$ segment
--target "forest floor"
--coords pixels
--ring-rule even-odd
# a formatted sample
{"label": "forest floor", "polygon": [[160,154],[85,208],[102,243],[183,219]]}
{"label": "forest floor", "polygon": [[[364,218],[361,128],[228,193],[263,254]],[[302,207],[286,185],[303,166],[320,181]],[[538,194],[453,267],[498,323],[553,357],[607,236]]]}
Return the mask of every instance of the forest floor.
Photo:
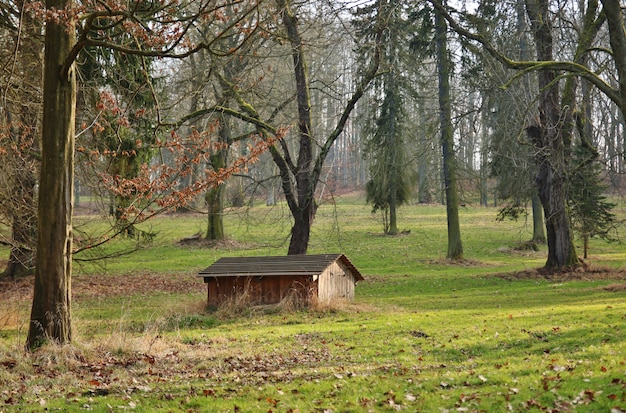
{"label": "forest floor", "polygon": [[[194,274],[181,274],[136,273],[125,275],[80,275],[72,278],[72,294],[74,299],[78,300],[91,298],[142,294],[156,292],[177,293],[184,294],[194,292],[205,288],[202,278]],[[13,301],[31,301],[34,285],[34,275],[15,278],[0,278],[0,302]]]}

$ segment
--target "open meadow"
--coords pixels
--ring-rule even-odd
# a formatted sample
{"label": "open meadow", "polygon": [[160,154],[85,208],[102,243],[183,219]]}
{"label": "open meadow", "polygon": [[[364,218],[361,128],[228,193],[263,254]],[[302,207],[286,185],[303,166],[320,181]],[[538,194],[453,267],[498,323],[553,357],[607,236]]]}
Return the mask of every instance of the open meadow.
{"label": "open meadow", "polygon": [[[173,214],[155,218],[144,227],[158,233],[151,245],[131,255],[96,264],[77,260],[73,280],[73,345],[61,346],[48,345],[33,353],[24,353],[33,277],[0,281],[0,412],[40,411],[151,412],[506,412],[626,412],[626,247],[592,238],[586,270],[548,275],[536,270],[543,266],[546,252],[515,249],[530,237],[531,221],[496,222],[497,209],[468,206],[459,212],[466,261],[451,264],[445,260],[447,242],[445,207],[438,205],[401,207],[398,223],[403,235],[383,236],[380,216],[372,213],[361,196],[351,195],[320,206],[314,224],[309,253],[344,253],[366,278],[356,286],[356,300],[319,308],[299,309],[288,304],[250,308],[235,303],[216,309],[206,309],[206,288],[198,272],[223,256],[286,255],[290,223],[286,206],[229,210],[224,224],[229,240],[216,245],[201,242],[182,244],[178,241],[205,229],[207,217],[201,214]],[[76,216],[85,229],[99,225],[96,216]],[[0,246],[0,260],[6,260],[9,251]],[[623,201],[616,212],[626,217]],[[110,252],[122,247],[113,243],[106,247]]]}

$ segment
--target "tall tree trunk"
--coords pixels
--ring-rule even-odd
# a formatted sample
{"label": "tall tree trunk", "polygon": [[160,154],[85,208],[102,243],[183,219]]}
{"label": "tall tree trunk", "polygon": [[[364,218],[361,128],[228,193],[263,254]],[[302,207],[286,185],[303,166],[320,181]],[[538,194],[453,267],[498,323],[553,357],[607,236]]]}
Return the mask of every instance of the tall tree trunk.
{"label": "tall tree trunk", "polygon": [[[38,237],[34,292],[28,336],[26,346],[32,350],[48,339],[61,344],[71,341],[71,275],[72,253],[73,164],[74,146],[76,90],[74,66],[66,66],[66,58],[75,42],[74,22],[50,18],[47,22],[45,35],[42,158],[38,208]],[[72,0],[46,0],[47,10],[68,10],[67,15],[71,15]]]}
{"label": "tall tree trunk", "polygon": [[448,235],[448,243],[447,258],[455,260],[463,258],[463,250],[461,238],[459,215],[459,202],[457,178],[457,165],[454,151],[453,130],[451,119],[450,86],[449,84],[450,64],[447,47],[447,25],[443,16],[437,10],[435,14],[437,59],[439,83],[439,109],[441,129],[441,141],[443,156],[443,169],[446,204]]}
{"label": "tall tree trunk", "polygon": [[[205,200],[208,209],[207,230],[206,239],[211,240],[223,240],[225,237],[223,219],[224,202],[225,184],[221,184],[209,189],[205,195]],[[221,168],[225,167],[225,160],[221,153],[222,149],[218,149],[218,153],[211,155],[211,164],[213,169],[217,171]]]}
{"label": "tall tree trunk", "polygon": [[[526,17],[524,0],[516,0],[517,27],[517,35],[519,38],[519,56],[520,60],[531,60],[531,54],[527,35],[528,27]],[[531,204],[533,223],[533,234],[531,242],[544,244],[546,243],[545,226],[543,214],[543,208],[537,191],[534,190],[531,199]],[[531,91],[530,80],[527,76],[524,80],[524,91]]]}
{"label": "tall tree trunk", "polygon": [[[387,234],[394,235],[398,234],[397,219],[398,197],[398,184],[400,169],[398,151],[402,150],[397,138],[398,128],[396,111],[398,110],[396,98],[398,92],[394,77],[397,75],[395,67],[389,74],[386,84],[387,93],[389,97],[389,131],[387,132],[389,137],[389,143],[391,154],[389,169],[389,224]],[[390,57],[395,64],[396,59],[396,55]],[[390,46],[393,50],[393,45]]]}
{"label": "tall tree trunk", "polygon": [[[570,139],[562,135],[561,108],[559,102],[559,93],[555,70],[543,70],[538,72],[538,84],[540,92],[538,124],[526,128],[534,146],[537,169],[536,181],[538,189],[538,194],[544,209],[548,250],[548,256],[545,268],[559,268],[578,264],[578,260],[574,245],[570,219],[567,209],[567,171],[566,144]],[[537,50],[537,60],[542,61],[553,61],[553,44],[551,18],[548,12],[549,6],[548,0],[526,0],[526,8],[531,24]]]}
{"label": "tall tree trunk", "polygon": [[[418,145],[417,174],[418,182],[418,203],[428,204],[433,202],[433,197],[431,192],[429,174],[429,162],[428,157],[430,153],[430,142],[427,136],[426,129],[427,128],[421,127],[417,129]],[[424,101],[420,99],[417,105],[417,124],[425,122],[422,115],[425,111],[425,106]]]}
{"label": "tall tree trunk", "polygon": [[609,37],[613,59],[615,63],[615,67],[619,84],[619,94],[621,102],[620,109],[622,114],[626,119],[626,32],[624,28],[625,24],[625,20],[623,7],[623,1],[619,0],[602,0],[602,2],[609,29]]}
{"label": "tall tree trunk", "polygon": [[[225,191],[225,184],[221,184],[209,189],[205,195],[205,199],[208,209],[208,215],[206,239],[211,240],[222,240],[225,238],[223,218]],[[230,144],[230,126],[225,115],[220,115],[219,126],[219,139],[220,143],[225,143],[224,147],[214,148],[215,152],[211,154],[210,159],[211,168],[216,172],[226,167],[227,161],[228,148]]]}
{"label": "tall tree trunk", "polygon": [[288,253],[289,255],[306,254],[310,235],[310,230],[316,208],[314,197],[314,190],[316,183],[312,181],[313,155],[313,138],[311,134],[311,111],[310,94],[303,43],[297,25],[297,19],[292,10],[285,0],[279,0],[278,2],[282,10],[282,19],[291,45],[296,85],[296,96],[298,111],[298,132],[299,150],[297,164],[295,173],[297,204],[290,205],[294,221]]}

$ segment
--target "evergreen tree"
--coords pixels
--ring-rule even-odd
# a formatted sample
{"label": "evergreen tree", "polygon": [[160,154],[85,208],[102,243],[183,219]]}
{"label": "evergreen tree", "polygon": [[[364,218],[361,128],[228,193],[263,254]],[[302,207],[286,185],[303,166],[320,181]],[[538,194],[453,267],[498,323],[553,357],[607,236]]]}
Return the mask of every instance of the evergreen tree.
{"label": "evergreen tree", "polygon": [[[388,24],[382,38],[385,52],[383,58],[388,66],[384,74],[375,81],[374,95],[382,95],[380,106],[372,111],[371,118],[366,121],[369,126],[364,129],[369,136],[364,140],[364,155],[369,161],[370,180],[366,183],[367,202],[372,204],[374,212],[381,211],[383,216],[384,233],[391,235],[398,234],[397,217],[397,207],[409,201],[411,184],[410,176],[411,174],[405,159],[408,150],[404,138],[407,134],[406,125],[405,94],[410,88],[407,76],[408,72],[405,66],[408,61],[406,19],[407,13],[401,5],[390,5]],[[354,24],[361,29],[356,34],[366,37],[371,37],[375,34],[369,31],[367,25],[361,25],[357,19]],[[357,17],[361,19],[375,11],[370,7],[360,10]]]}
{"label": "evergreen tree", "polygon": [[[139,175],[142,166],[150,162],[155,135],[152,122],[146,115],[155,105],[153,93],[156,80],[152,74],[152,60],[145,57],[123,53],[103,48],[90,47],[83,49],[79,69],[84,83],[82,109],[87,110],[95,107],[100,113],[98,125],[89,137],[100,152],[107,155],[103,167],[108,175],[119,181],[131,180]],[[142,208],[134,204],[137,197],[136,188],[119,184],[114,192],[109,194],[109,214],[113,217],[116,230],[130,237],[137,237],[139,231],[128,217],[129,209]],[[129,37],[128,41],[136,42]],[[142,231],[143,235],[151,235]]]}
{"label": "evergreen tree", "polygon": [[574,170],[570,179],[569,206],[573,229],[583,239],[583,258],[588,258],[589,239],[596,236],[608,241],[614,240],[613,233],[619,224],[612,210],[617,205],[608,201],[605,194],[607,187],[602,181],[602,166],[598,161],[599,155],[597,151],[583,136],[576,144],[573,153],[573,160]]}

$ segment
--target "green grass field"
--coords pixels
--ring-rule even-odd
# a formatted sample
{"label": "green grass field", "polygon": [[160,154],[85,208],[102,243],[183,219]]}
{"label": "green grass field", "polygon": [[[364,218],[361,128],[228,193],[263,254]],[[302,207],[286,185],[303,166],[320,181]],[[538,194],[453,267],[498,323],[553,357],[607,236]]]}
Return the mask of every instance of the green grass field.
{"label": "green grass field", "polygon": [[[23,351],[29,311],[28,296],[7,282],[0,306],[0,412],[28,411],[239,412],[372,412],[383,411],[452,412],[626,412],[626,250],[623,245],[592,239],[589,263],[590,271],[545,277],[534,271],[545,263],[545,251],[518,251],[513,248],[530,238],[530,222],[496,222],[496,208],[466,207],[461,212],[462,233],[466,260],[455,264],[445,261],[447,238],[444,206],[411,206],[401,208],[399,227],[411,232],[397,237],[383,237],[380,216],[371,214],[363,199],[353,195],[322,206],[316,216],[309,253],[345,253],[367,279],[357,285],[355,302],[304,310],[285,307],[206,309],[204,284],[195,274],[221,256],[286,254],[290,224],[286,208],[258,206],[246,211],[229,211],[225,221],[229,241],[214,247],[181,246],[176,242],[205,228],[203,215],[172,215],[156,218],[145,227],[159,233],[150,248],[102,264],[76,263],[74,281],[74,344],[62,347],[49,345],[31,354]],[[95,229],[93,218],[77,217],[78,222]],[[113,244],[106,247],[110,252],[122,246]],[[626,216],[623,204],[618,214]]]}

